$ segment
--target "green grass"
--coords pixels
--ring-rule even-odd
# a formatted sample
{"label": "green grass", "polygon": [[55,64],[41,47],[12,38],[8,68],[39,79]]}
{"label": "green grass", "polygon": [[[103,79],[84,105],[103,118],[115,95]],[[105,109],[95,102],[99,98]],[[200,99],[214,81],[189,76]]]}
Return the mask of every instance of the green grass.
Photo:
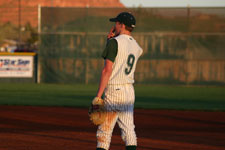
{"label": "green grass", "polygon": [[144,108],[163,109],[169,109],[190,110],[201,110],[220,111],[224,111],[225,109],[225,88],[223,87],[198,87],[194,86],[190,87],[184,86],[154,86],[148,85],[150,86],[136,86],[136,92],[137,100],[136,107]]}
{"label": "green grass", "polygon": [[[196,110],[219,111],[225,111],[225,87],[201,87],[171,86],[144,85],[135,85],[136,97],[135,108],[160,109],[167,109],[190,110]],[[24,105],[47,106],[56,106],[79,107],[88,107],[90,104],[92,99],[95,95],[97,91],[97,85],[75,85],[53,84],[13,84],[0,84],[0,105]]]}

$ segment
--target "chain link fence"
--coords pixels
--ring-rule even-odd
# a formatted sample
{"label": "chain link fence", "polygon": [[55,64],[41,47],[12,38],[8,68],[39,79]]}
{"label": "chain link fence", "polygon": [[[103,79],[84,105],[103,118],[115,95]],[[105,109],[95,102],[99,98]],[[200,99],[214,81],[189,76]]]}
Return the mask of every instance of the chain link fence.
{"label": "chain link fence", "polygon": [[225,84],[225,52],[224,48],[225,34],[225,8],[128,8],[42,8],[41,11],[40,59],[42,70],[42,74],[41,78],[43,82],[76,83],[98,83],[101,70],[103,67],[103,61],[100,57],[106,43],[106,37],[107,33],[113,24],[108,21],[109,18],[115,16],[120,12],[125,11],[132,12],[137,19],[137,27],[134,32],[133,35],[143,49],[144,52],[138,63],[135,78],[137,83],[184,84]]}
{"label": "chain link fence", "polygon": [[[225,17],[225,8],[131,8],[66,8],[42,7],[39,12],[33,12],[33,18],[22,15],[22,23],[27,22],[33,22],[33,27],[39,25],[39,49],[38,53],[39,57],[39,63],[40,81],[49,83],[97,83],[100,77],[100,73],[104,63],[100,56],[106,44],[106,36],[109,30],[114,24],[107,20],[112,17],[123,11],[132,12],[136,18],[137,22],[137,27],[132,34],[144,51],[138,63],[135,78],[137,83],[184,84],[214,84],[216,85],[225,83]],[[0,14],[0,21],[7,15]],[[40,20],[38,20],[38,14],[40,14]],[[15,24],[19,23],[15,21]]]}

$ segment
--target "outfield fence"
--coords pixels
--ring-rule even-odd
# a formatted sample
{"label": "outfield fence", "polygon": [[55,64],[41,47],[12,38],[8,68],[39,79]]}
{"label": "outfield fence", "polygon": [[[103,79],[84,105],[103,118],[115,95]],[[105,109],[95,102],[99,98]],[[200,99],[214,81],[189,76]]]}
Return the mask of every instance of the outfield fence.
{"label": "outfield fence", "polygon": [[143,49],[143,54],[138,62],[135,77],[136,83],[173,84],[225,84],[225,29],[221,27],[225,24],[225,8],[132,8],[45,8],[41,8],[40,33],[40,52],[41,82],[78,83],[98,83],[104,63],[100,56],[105,46],[107,33],[113,24],[108,21],[109,18],[116,16],[119,12],[126,11],[132,12],[137,17],[137,27],[133,34],[134,37]]}
{"label": "outfield fence", "polygon": [[137,19],[137,27],[132,34],[144,51],[138,63],[135,78],[137,83],[172,84],[202,84],[225,85],[225,7],[215,8],[68,8],[40,7],[38,12],[35,13],[37,21],[39,36],[39,52],[38,50],[39,70],[38,81],[42,83],[98,83],[101,71],[104,62],[100,57],[106,43],[106,35],[113,24],[107,20],[111,17],[115,17],[119,12],[126,11],[132,12]]}
{"label": "outfield fence", "polygon": [[[225,80],[225,65],[224,54],[215,51],[211,51],[202,45],[200,40],[204,41],[204,38],[210,38],[210,36],[219,36],[225,38],[225,34],[210,34],[206,35],[200,34],[192,34],[194,35],[177,33],[139,33],[133,35],[144,50],[143,54],[138,63],[135,78],[137,83],[155,83],[194,84],[223,84]],[[79,83],[94,83],[98,82],[101,70],[103,67],[103,61],[100,57],[106,41],[106,33],[91,33],[87,34],[83,33],[67,33],[43,33],[41,37],[42,41],[41,47],[40,60],[43,72],[42,73],[42,82],[63,82],[72,83],[70,82]],[[62,43],[61,39],[68,39]],[[222,47],[217,51],[223,51]],[[46,46],[49,50],[44,50]]]}

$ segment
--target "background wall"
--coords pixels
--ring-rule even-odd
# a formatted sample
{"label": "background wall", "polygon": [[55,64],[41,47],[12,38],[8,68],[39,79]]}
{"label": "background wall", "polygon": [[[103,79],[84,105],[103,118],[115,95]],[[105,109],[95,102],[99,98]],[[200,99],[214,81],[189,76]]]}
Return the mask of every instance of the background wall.
{"label": "background wall", "polygon": [[225,46],[223,41],[225,40],[225,17],[224,8],[128,8],[44,8],[40,11],[42,12],[41,18],[40,51],[40,61],[42,70],[41,75],[41,82],[80,83],[98,83],[100,72],[103,66],[103,61],[100,56],[105,46],[107,33],[113,24],[108,21],[109,18],[116,16],[119,12],[126,11],[132,12],[137,19],[137,27],[134,32],[133,36],[144,50],[143,54],[138,63],[135,78],[137,83],[196,84],[225,84]]}

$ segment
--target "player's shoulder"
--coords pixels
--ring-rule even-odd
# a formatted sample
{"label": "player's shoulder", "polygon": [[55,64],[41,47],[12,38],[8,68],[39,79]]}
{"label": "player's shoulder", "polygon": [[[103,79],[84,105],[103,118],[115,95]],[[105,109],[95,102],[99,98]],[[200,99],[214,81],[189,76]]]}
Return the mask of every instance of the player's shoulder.
{"label": "player's shoulder", "polygon": [[107,47],[109,45],[118,46],[117,40],[114,38],[112,38],[107,41]]}
{"label": "player's shoulder", "polygon": [[116,39],[118,41],[122,40],[126,40],[127,39],[127,35],[123,34],[121,34],[113,38]]}
{"label": "player's shoulder", "polygon": [[132,37],[131,36],[131,41],[132,39],[133,43],[136,43],[134,45],[136,46],[134,46],[140,55],[142,54],[143,50],[137,41]]}
{"label": "player's shoulder", "polygon": [[142,51],[142,49],[138,42],[131,36],[130,35],[129,40],[133,42],[135,46],[138,50]]}

